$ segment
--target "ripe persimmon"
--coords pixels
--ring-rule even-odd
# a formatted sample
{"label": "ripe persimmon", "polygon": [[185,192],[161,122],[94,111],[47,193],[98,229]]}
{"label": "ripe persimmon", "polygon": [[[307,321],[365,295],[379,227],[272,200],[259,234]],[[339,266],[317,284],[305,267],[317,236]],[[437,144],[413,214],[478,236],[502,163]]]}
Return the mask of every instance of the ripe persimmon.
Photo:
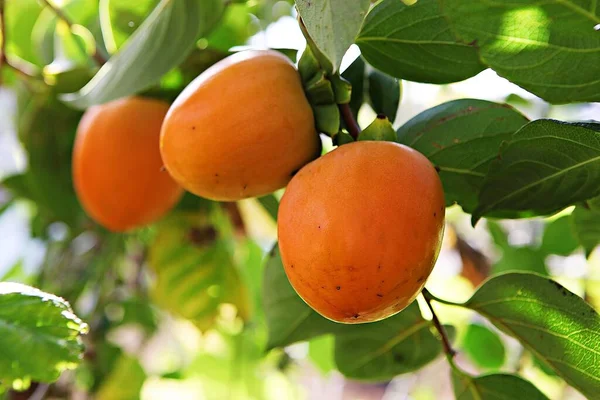
{"label": "ripe persimmon", "polygon": [[244,51],[228,57],[210,67],[191,83],[174,102],[164,122],[161,135],[161,153],[167,169],[177,182],[191,192],[203,197],[215,200],[232,201],[266,194],[285,186],[297,170],[320,154],[320,140],[315,128],[312,110],[305,96],[299,74],[292,63],[284,56],[274,51]]}
{"label": "ripe persimmon", "polygon": [[163,168],[159,147],[159,141],[161,125],[170,105],[162,101],[137,97],[129,97],[89,108],[81,119],[77,131],[73,154],[73,176],[76,193],[85,211],[95,220],[108,229],[114,231],[125,231],[151,223],[163,216],[177,203],[183,191]]}
{"label": "ripe persimmon", "polygon": [[442,184],[433,165],[419,152],[397,143],[378,141],[360,141],[341,146],[304,167],[294,177],[288,186],[281,201],[278,217],[279,244],[286,274],[298,294],[316,311],[331,320],[347,323],[358,323],[380,320],[400,311],[410,304],[422,289],[432,270],[440,250],[444,228],[445,206]]}

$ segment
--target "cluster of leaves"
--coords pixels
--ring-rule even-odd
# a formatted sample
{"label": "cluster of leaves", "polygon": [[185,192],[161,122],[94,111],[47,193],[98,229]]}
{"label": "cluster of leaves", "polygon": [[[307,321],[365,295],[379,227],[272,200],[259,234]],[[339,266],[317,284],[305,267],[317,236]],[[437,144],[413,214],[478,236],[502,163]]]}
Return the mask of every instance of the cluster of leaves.
{"label": "cluster of leaves", "polygon": [[[70,154],[81,109],[135,93],[172,100],[193,78],[280,15],[291,13],[291,3],[265,1],[177,0],[70,0],[59,10],[50,2],[41,8],[36,0],[19,0],[6,6],[2,82],[13,87],[19,99],[17,122],[19,137],[28,158],[28,170],[1,180],[11,196],[2,209],[16,202],[30,205],[32,233],[47,245],[43,267],[31,277],[16,268],[1,280],[21,280],[61,296],[75,304],[92,296],[95,305],[81,314],[92,328],[79,380],[100,398],[136,398],[147,376],[138,359],[125,353],[106,338],[109,331],[132,322],[142,326],[147,339],[157,331],[162,309],[193,322],[200,330],[216,330],[232,349],[245,349],[223,358],[204,352],[170,378],[202,375],[214,381],[228,381],[230,373],[220,366],[238,364],[251,371],[265,361],[264,352],[308,340],[312,360],[325,369],[333,366],[347,377],[363,380],[388,380],[399,374],[415,371],[437,358],[444,350],[437,333],[415,303],[386,321],[358,326],[340,325],[324,319],[301,301],[287,280],[276,248],[262,269],[262,249],[239,233],[234,206],[185,197],[174,213],[152,228],[125,236],[109,234],[89,221],[78,205],[71,183]],[[600,371],[595,361],[600,351],[600,316],[586,302],[547,277],[544,260],[548,254],[568,255],[581,245],[589,255],[600,241],[600,124],[529,119],[508,105],[464,98],[426,110],[397,129],[396,140],[426,155],[439,170],[448,206],[458,204],[477,221],[482,217],[511,218],[546,216],[574,205],[573,213],[548,224],[540,247],[511,248],[500,226],[489,223],[489,230],[503,254],[491,274],[516,270],[488,279],[466,303],[457,304],[441,299],[428,299],[476,311],[502,332],[517,339],[543,365],[589,398],[600,392]],[[600,23],[600,15],[590,2],[565,1],[492,3],[481,0],[419,0],[412,6],[398,0],[379,1],[297,0],[296,5],[311,47],[330,76],[339,73],[342,57],[353,42],[363,53],[341,75],[353,85],[349,106],[355,117],[365,101],[393,123],[400,100],[400,79],[440,84],[464,80],[488,68],[551,103],[600,101],[600,65],[596,62],[600,38],[593,28]],[[0,354],[0,380],[7,385],[54,381],[62,371],[74,368],[81,359],[86,326],[63,299],[20,285],[0,283]],[[470,325],[460,347],[489,375],[469,376],[450,360],[456,398],[546,398],[532,384],[514,375],[499,373],[505,351],[495,332],[481,325]],[[259,397],[262,389],[258,376],[241,377],[247,395]],[[259,201],[276,220],[277,198],[269,195]],[[223,304],[234,305],[235,321],[224,322]],[[58,226],[66,229],[66,237],[56,238],[49,233]],[[153,279],[149,286],[143,278],[146,260]],[[230,392],[228,387],[214,387],[215,397]],[[45,361],[32,363],[31,354],[42,354]],[[454,338],[456,329],[446,326],[447,335]],[[484,347],[493,355],[481,356]]]}

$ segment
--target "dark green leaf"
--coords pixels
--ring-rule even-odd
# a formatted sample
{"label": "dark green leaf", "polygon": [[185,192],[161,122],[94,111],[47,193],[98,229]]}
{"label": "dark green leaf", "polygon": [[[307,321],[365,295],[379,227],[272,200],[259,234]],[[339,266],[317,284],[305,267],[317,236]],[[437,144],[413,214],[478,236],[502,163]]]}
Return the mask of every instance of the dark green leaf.
{"label": "dark green leaf", "polygon": [[528,121],[524,116],[508,105],[473,99],[462,99],[445,103],[425,111],[412,119],[398,129],[399,141],[418,150],[430,159],[432,163],[438,167],[444,188],[447,207],[457,202],[467,212],[472,212],[477,205],[477,195],[491,162],[498,154],[500,143],[507,139]]}
{"label": "dark green leaf", "polygon": [[499,374],[485,375],[477,377],[472,377],[453,369],[452,376],[454,392],[456,400],[506,400],[510,399],[545,400],[549,399],[531,383],[515,375],[505,374]]}
{"label": "dark green leaf", "polygon": [[342,58],[356,37],[370,4],[370,0],[358,0],[349,2],[345,0],[324,0],[317,2],[313,0],[297,0],[296,5],[303,22],[311,38],[319,49],[330,61],[333,67],[332,72],[336,72],[341,64]]}
{"label": "dark green leaf", "polygon": [[[357,325],[343,335],[336,337],[335,359],[338,370],[346,376],[355,379],[380,381],[391,379],[397,375],[414,371],[419,369],[436,358],[442,351],[442,344],[432,333],[430,329],[431,322],[426,320],[422,316],[418,305],[415,301],[400,313],[377,323]],[[450,335],[454,334],[453,329],[447,329]]]}
{"label": "dark green leaf", "polygon": [[563,256],[567,256],[577,249],[579,243],[575,235],[570,216],[563,216],[553,221],[548,223],[545,227],[541,246],[540,250],[546,254],[555,254]]}
{"label": "dark green leaf", "polygon": [[258,198],[258,200],[262,206],[268,213],[274,221],[277,221],[279,202],[273,194],[269,195]]}
{"label": "dark green leaf", "polygon": [[526,125],[512,136],[509,142],[502,146],[499,157],[491,163],[480,193],[478,206],[473,213],[474,223],[482,216],[494,216],[504,212],[521,212],[527,215],[544,215],[553,213],[577,202],[597,196],[600,192],[600,132],[578,124],[572,124],[551,120],[537,120]]}
{"label": "dark green leaf", "polygon": [[341,75],[345,79],[349,81],[352,87],[351,98],[349,105],[355,118],[357,118],[358,112],[364,102],[365,74],[365,68],[366,66],[364,60],[359,56],[351,63]]}
{"label": "dark green leaf", "polygon": [[581,206],[577,206],[571,216],[571,222],[575,232],[576,237],[586,253],[588,257],[594,249],[600,244],[600,211],[594,211]]}
{"label": "dark green leaf", "polygon": [[508,273],[491,279],[484,283],[465,305],[488,318],[496,327],[519,340],[521,344],[555,371],[560,376],[586,396],[593,398],[600,392],[600,364],[596,361],[600,355],[600,317],[596,311],[582,299],[552,280],[531,273]]}
{"label": "dark green leaf", "polygon": [[495,275],[505,272],[512,271],[521,271],[534,272],[543,275],[547,275],[547,272],[545,264],[545,257],[547,254],[539,249],[530,247],[508,247],[503,250],[502,257],[492,266],[492,273]]}
{"label": "dark green leaf", "polygon": [[595,0],[554,0],[543,2],[518,1],[502,2],[492,2],[485,0],[440,0],[443,14],[449,19],[453,32],[457,34],[463,42],[476,44],[483,63],[494,69],[498,74],[552,103],[563,103],[579,101],[600,101],[600,62],[600,36],[594,27],[600,23],[600,13]]}
{"label": "dark green leaf", "polygon": [[107,62],[87,85],[79,92],[63,96],[64,101],[75,107],[82,109],[142,91],[158,81],[168,71],[182,62],[193,48],[198,38],[209,31],[221,15],[223,6],[221,0],[182,0],[176,1],[162,0],[150,15],[111,59]]}
{"label": "dark green leaf", "polygon": [[479,366],[486,369],[498,369],[504,364],[506,356],[504,346],[501,340],[497,334],[485,326],[477,324],[469,324],[463,340],[462,347],[470,359]]}
{"label": "dark green leaf", "polygon": [[324,334],[344,332],[347,326],[330,321],[313,311],[297,294],[289,282],[284,270],[278,246],[270,254],[264,271],[263,300],[269,334],[268,348],[281,347],[300,341],[310,339]]}
{"label": "dark green leaf", "polygon": [[384,114],[393,123],[396,117],[401,97],[401,90],[400,83],[397,79],[390,76],[377,70],[372,70],[368,76],[369,96],[371,105],[375,112],[379,114]]}
{"label": "dark green leaf", "polygon": [[441,12],[437,0],[420,0],[410,7],[398,0],[384,0],[371,9],[356,40],[365,59],[376,68],[395,77],[418,82],[445,83],[460,81],[475,75],[486,68],[479,60],[476,46],[472,43],[458,40],[451,31],[448,21]]}
{"label": "dark green leaf", "polygon": [[17,379],[29,379],[42,382],[52,382],[58,379],[62,371],[75,368],[81,359],[83,351],[81,335],[87,333],[88,327],[73,312],[69,304],[63,299],[31,287],[15,283],[0,283],[0,355],[0,376],[10,382]]}

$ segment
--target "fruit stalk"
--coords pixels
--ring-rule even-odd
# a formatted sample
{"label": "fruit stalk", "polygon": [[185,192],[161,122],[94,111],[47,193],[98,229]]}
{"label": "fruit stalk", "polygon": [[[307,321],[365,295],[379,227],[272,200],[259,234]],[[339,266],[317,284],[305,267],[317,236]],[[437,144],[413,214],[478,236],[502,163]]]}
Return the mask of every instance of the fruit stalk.
{"label": "fruit stalk", "polygon": [[354,117],[350,108],[349,103],[344,104],[339,104],[338,106],[340,110],[341,115],[350,135],[355,139],[356,141],[361,131],[361,129]]}
{"label": "fruit stalk", "polygon": [[444,351],[448,359],[451,361],[456,353],[452,347],[450,341],[446,332],[443,326],[440,322],[431,304],[433,297],[425,287],[422,291],[423,296],[428,307],[432,314],[432,322],[434,326],[438,332],[440,334]]}

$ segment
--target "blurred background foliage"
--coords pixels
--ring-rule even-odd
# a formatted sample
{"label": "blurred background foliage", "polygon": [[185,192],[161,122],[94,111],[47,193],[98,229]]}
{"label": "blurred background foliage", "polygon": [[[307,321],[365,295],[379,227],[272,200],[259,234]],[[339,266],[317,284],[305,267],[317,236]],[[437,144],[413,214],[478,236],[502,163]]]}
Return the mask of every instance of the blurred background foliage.
{"label": "blurred background foliage", "polygon": [[[159,0],[53,0],[52,7],[44,0],[5,1],[6,39],[0,106],[0,280],[26,283],[65,298],[90,326],[83,363],[77,369],[65,372],[57,383],[50,386],[33,382],[26,392],[16,393],[3,386],[4,397],[20,399],[35,393],[53,398],[142,399],[384,399],[407,398],[422,400],[452,398],[448,367],[441,358],[416,373],[404,374],[384,383],[360,383],[342,377],[333,357],[333,338],[325,335],[287,347],[269,350],[262,286],[264,259],[276,241],[276,225],[271,215],[277,204],[273,198],[244,200],[238,203],[217,203],[186,195],[176,209],[156,225],[128,234],[110,234],[87,218],[76,200],[71,181],[71,153],[76,126],[82,113],[60,102],[59,95],[80,90],[108,57],[121,47],[157,5]],[[600,251],[594,251],[595,238],[583,249],[571,222],[572,207],[550,218],[513,221],[485,221],[471,228],[470,217],[456,205],[447,210],[447,229],[442,253],[427,287],[448,300],[465,301],[485,278],[509,270],[531,271],[550,276],[600,309]],[[304,44],[291,1],[254,0],[229,2],[214,30],[197,40],[194,49],[181,64],[164,75],[160,83],[146,89],[144,95],[171,100],[203,70],[242,46],[278,48],[295,59]],[[440,318],[456,328],[454,343],[459,351],[457,362],[469,372],[519,371],[552,399],[582,398],[522,347],[471,311],[440,305]],[[401,99],[394,126],[399,126],[425,109],[450,100],[469,97],[509,103],[531,119],[547,117],[584,121],[600,114],[599,104],[552,106],[503,79],[488,69],[471,79],[446,86],[403,82]],[[379,98],[369,99],[369,91],[353,100],[362,127],[374,117]],[[342,71],[360,54],[354,45],[342,64]],[[386,85],[382,77],[370,73],[366,86]],[[587,235],[596,237],[598,227],[590,222]],[[585,210],[577,209],[574,218],[586,219]],[[333,146],[328,138],[323,139],[326,150]]]}

